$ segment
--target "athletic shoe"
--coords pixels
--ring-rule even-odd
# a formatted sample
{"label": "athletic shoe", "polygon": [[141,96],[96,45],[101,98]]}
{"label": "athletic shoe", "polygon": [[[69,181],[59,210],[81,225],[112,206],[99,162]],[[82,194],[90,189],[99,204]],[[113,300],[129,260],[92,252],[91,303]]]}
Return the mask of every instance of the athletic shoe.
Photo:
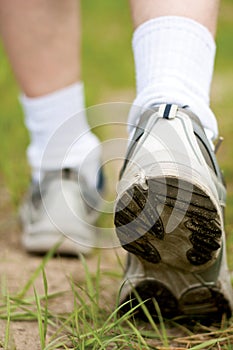
{"label": "athletic shoe", "polygon": [[[164,318],[182,315],[189,318],[200,319],[208,317],[209,320],[218,320],[225,314],[230,317],[233,306],[233,295],[227,266],[223,214],[226,197],[226,192],[221,172],[217,163],[214,152],[197,117],[186,108],[179,108],[175,105],[161,105],[145,112],[141,117],[128,149],[119,184],[114,221],[117,234],[123,248],[129,252],[125,279],[119,294],[121,304],[137,295],[144,300],[152,315],[156,317],[157,313],[154,305],[153,298],[157,301]],[[138,302],[135,298],[122,308],[123,312]],[[140,308],[136,312],[143,312]]]}
{"label": "athletic shoe", "polygon": [[[57,251],[63,254],[75,254],[80,253],[89,254],[96,245],[96,232],[94,224],[98,216],[99,197],[97,190],[89,189],[83,177],[79,176],[75,170],[69,169],[64,169],[60,171],[46,171],[40,183],[32,184],[31,188],[24,203],[20,209],[20,216],[23,228],[22,243],[24,247],[28,252],[39,253],[45,253],[59,243]],[[102,174],[101,179],[100,189],[102,189]]]}

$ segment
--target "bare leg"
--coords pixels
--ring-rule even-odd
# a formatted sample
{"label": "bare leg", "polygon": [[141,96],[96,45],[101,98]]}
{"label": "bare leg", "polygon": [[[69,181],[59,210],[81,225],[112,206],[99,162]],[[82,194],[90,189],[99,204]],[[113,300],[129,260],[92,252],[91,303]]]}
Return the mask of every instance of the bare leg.
{"label": "bare leg", "polygon": [[79,3],[75,0],[20,0],[16,1],[12,0],[0,0],[0,28],[5,47],[18,83],[25,94],[30,97],[40,96],[62,88],[80,80],[80,54],[79,50],[80,32],[80,22],[78,12]]}
{"label": "bare leg", "polygon": [[214,35],[216,31],[216,26],[218,11],[219,4],[219,0],[185,0],[187,1],[179,0],[130,0],[130,2],[134,26],[137,27],[144,22],[150,19],[162,16],[181,16],[190,18],[200,23],[209,29],[210,32]]}
{"label": "bare leg", "polygon": [[[26,250],[33,252],[46,252],[62,239],[61,231],[67,236],[72,233],[72,240],[82,244],[75,245],[71,240],[65,239],[59,249],[62,253],[75,254],[79,251],[84,253],[92,250],[83,246],[81,240],[85,235],[86,245],[91,247],[95,245],[92,229],[86,230],[83,236],[83,227],[76,223],[71,224],[73,218],[77,219],[81,217],[80,222],[86,223],[89,219],[83,216],[85,203],[80,195],[79,186],[74,177],[78,178],[77,174],[84,160],[87,167],[83,171],[87,185],[94,189],[96,185],[96,174],[99,167],[99,155],[96,151],[90,162],[85,161],[92,149],[98,149],[99,142],[89,129],[86,119],[83,88],[80,75],[80,35],[79,0],[0,0],[0,30],[8,56],[17,80],[22,91],[21,100],[25,115],[26,125],[29,131],[31,140],[28,150],[28,159],[32,169],[33,193],[40,193],[38,183],[43,187],[43,200],[39,199],[36,205],[29,192],[27,200],[21,208],[21,217],[23,224],[23,238],[22,242]],[[70,169],[69,174],[63,183],[60,168]],[[53,213],[58,213],[57,217],[53,217]],[[65,223],[66,227],[61,226],[61,222]],[[63,186],[64,182],[66,188],[65,193]],[[63,219],[59,220],[61,212]],[[56,200],[53,199],[56,192]],[[65,200],[69,198],[69,203]]]}
{"label": "bare leg", "polygon": [[[33,178],[38,179],[39,170],[47,171],[47,168],[55,170],[60,169],[67,146],[67,142],[72,143],[72,137],[65,127],[61,128],[59,142],[49,147],[48,167],[41,163],[48,142],[57,130],[58,126],[63,125],[74,115],[78,115],[79,120],[78,129],[76,126],[76,138],[78,132],[82,133],[88,129],[85,112],[83,85],[81,81],[80,46],[80,31],[79,0],[0,0],[0,30],[8,56],[17,80],[22,91],[21,100],[25,116],[26,124],[30,134],[31,142],[28,149],[28,159],[33,171]],[[83,140],[76,143],[66,159],[67,163],[62,166],[77,168],[81,161],[80,156],[84,156],[97,141],[90,131]]]}

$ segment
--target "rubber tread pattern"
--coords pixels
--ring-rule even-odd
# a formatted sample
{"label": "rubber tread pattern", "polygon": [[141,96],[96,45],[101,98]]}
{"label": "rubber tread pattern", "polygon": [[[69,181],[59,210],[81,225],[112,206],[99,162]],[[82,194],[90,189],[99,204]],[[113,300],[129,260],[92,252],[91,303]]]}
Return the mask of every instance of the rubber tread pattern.
{"label": "rubber tread pattern", "polygon": [[[187,292],[178,300],[168,288],[162,282],[145,280],[139,283],[125,299],[122,304],[128,301],[132,301],[125,304],[120,310],[120,314],[124,314],[131,309],[143,301],[153,319],[159,322],[158,307],[164,319],[170,319],[175,317],[181,323],[200,322],[207,325],[217,322],[220,323],[224,314],[229,318],[231,315],[231,310],[228,302],[220,291],[213,287],[210,288],[201,286],[190,290]],[[132,316],[148,321],[142,306],[138,306]]]}
{"label": "rubber tread pattern", "polygon": [[[202,189],[187,182],[176,178],[153,178],[147,180],[148,190],[143,189],[139,184],[135,184],[126,191],[117,202],[114,221],[118,237],[124,249],[149,262],[154,263],[160,262],[163,258],[156,246],[156,239],[163,240],[165,235],[164,227],[167,223],[163,223],[157,209],[159,205],[163,206],[165,212],[168,213],[165,217],[167,221],[172,212],[169,208],[175,208],[185,216],[180,224],[186,227],[186,234],[190,242],[190,246],[186,253],[187,262],[195,266],[203,265],[213,259],[213,252],[216,252],[220,247],[222,233],[219,215],[214,204]],[[189,198],[189,202],[185,202],[185,198]]]}

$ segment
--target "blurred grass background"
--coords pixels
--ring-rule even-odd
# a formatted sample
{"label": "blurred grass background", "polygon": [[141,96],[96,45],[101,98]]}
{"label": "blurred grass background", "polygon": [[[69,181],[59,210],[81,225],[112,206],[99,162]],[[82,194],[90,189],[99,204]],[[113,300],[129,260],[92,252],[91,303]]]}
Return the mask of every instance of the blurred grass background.
{"label": "blurred grass background", "polygon": [[[124,0],[112,1],[106,0],[96,1],[86,0],[82,2],[83,24],[83,78],[85,83],[87,107],[100,103],[116,101],[131,102],[134,95],[134,67],[131,46],[132,29],[128,3]],[[219,21],[219,29],[217,35],[217,42],[218,48],[216,60],[216,67],[212,90],[212,107],[218,118],[220,134],[224,136],[224,142],[219,151],[218,158],[223,169],[228,187],[228,204],[226,212],[226,229],[228,237],[228,257],[231,269],[233,269],[233,149],[232,141],[233,137],[233,37],[233,0],[222,0]],[[19,90],[13,76],[3,48],[0,43],[0,94],[1,98],[0,115],[0,183],[8,187],[16,209],[26,189],[31,175],[26,161],[25,150],[29,141],[27,132],[23,124],[23,116],[18,100]]]}

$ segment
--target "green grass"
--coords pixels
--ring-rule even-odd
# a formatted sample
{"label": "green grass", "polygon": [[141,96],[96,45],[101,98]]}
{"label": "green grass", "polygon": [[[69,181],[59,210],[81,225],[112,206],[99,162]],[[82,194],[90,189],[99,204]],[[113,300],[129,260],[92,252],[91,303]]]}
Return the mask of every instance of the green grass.
{"label": "green grass", "polygon": [[[11,334],[11,323],[18,320],[36,321],[39,332],[42,349],[154,349],[159,347],[168,348],[172,343],[181,349],[232,349],[233,337],[233,330],[232,325],[227,326],[223,324],[219,329],[200,327],[192,332],[186,329],[181,329],[187,335],[180,337],[168,334],[167,330],[170,326],[161,319],[159,326],[155,325],[145,307],[144,309],[148,322],[139,324],[130,317],[130,313],[117,318],[117,307],[103,306],[101,302],[101,278],[100,269],[98,264],[95,275],[89,271],[87,262],[83,259],[83,269],[85,270],[86,282],[77,284],[70,278],[70,289],[72,293],[74,304],[73,312],[66,314],[57,314],[50,310],[50,301],[62,300],[63,292],[55,294],[48,294],[45,266],[54,253],[50,252],[41,262],[22,289],[13,295],[8,293],[7,286],[3,289],[0,301],[0,318],[6,320],[5,334],[0,336],[0,345],[5,349],[14,349],[14,343]],[[124,0],[112,1],[106,0],[96,1],[86,0],[82,2],[83,20],[83,77],[86,84],[86,95],[87,105],[91,106],[103,102],[110,102],[109,97],[114,100],[114,96],[118,96],[120,91],[134,91],[134,67],[131,49],[131,39],[132,31],[129,10]],[[232,43],[233,31],[232,19],[233,7],[232,0],[223,0],[220,15],[217,39],[218,47],[216,62],[216,68],[212,93],[212,107],[219,120],[220,134],[224,136],[225,140],[219,152],[219,160],[224,172],[228,188],[228,198],[226,214],[226,228],[228,240],[228,256],[230,268],[233,269],[233,147],[232,143],[233,127],[232,113],[233,109],[233,75],[232,71],[233,57],[233,47]],[[26,160],[25,150],[29,141],[27,132],[23,124],[23,116],[17,97],[19,90],[15,82],[2,46],[0,50],[1,63],[0,68],[0,92],[1,98],[0,121],[0,177],[5,186],[9,189],[13,204],[17,207],[28,184],[30,173]],[[31,296],[28,292],[38,278],[42,278],[44,283],[44,294],[39,294],[37,290]]]}
{"label": "green grass", "polygon": [[[50,306],[53,302],[61,303],[65,292],[58,294],[49,294],[47,278],[45,272],[46,265],[53,256],[51,252],[41,261],[36,273],[29,277],[29,282],[17,293],[13,295],[5,290],[0,300],[0,319],[6,320],[6,331],[4,336],[0,334],[0,342],[4,349],[15,349],[14,340],[10,326],[11,322],[20,321],[37,322],[40,343],[43,350],[62,349],[90,350],[111,349],[168,349],[172,347],[180,349],[232,349],[231,345],[233,337],[233,327],[225,324],[217,328],[213,326],[208,328],[200,325],[192,331],[171,321],[164,321],[161,316],[159,307],[154,303],[159,315],[159,322],[155,323],[146,307],[139,298],[139,305],[119,317],[120,306],[111,307],[103,301],[103,289],[100,268],[100,257],[95,272],[90,272],[87,261],[81,256],[83,268],[85,272],[85,282],[74,282],[72,278],[68,277],[73,300],[73,310],[69,313],[56,313]],[[35,285],[37,279],[42,279],[44,287],[44,293],[38,293],[34,286],[34,295],[27,295],[26,291]],[[138,321],[132,316],[140,305],[143,309],[146,321]],[[172,335],[167,330],[175,329]]]}

